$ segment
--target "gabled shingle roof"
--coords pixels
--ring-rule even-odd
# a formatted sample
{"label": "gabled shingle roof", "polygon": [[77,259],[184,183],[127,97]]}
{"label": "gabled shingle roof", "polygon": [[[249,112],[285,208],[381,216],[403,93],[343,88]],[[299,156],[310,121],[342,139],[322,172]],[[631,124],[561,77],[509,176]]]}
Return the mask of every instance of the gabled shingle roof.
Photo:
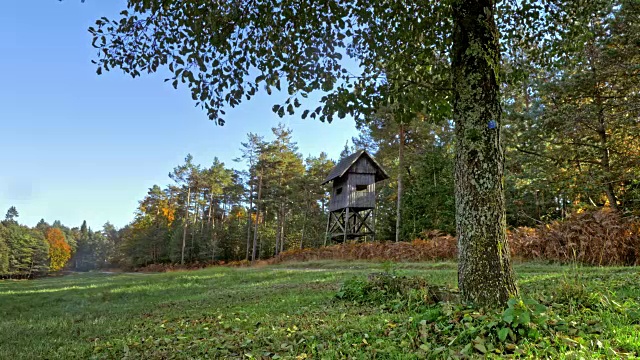
{"label": "gabled shingle roof", "polygon": [[375,178],[376,182],[384,180],[389,178],[388,174],[384,170],[376,160],[364,150],[359,150],[354,153],[346,157],[337,164],[331,171],[323,183],[323,185],[335,179],[344,175],[362,156],[366,156],[375,166],[376,170]]}

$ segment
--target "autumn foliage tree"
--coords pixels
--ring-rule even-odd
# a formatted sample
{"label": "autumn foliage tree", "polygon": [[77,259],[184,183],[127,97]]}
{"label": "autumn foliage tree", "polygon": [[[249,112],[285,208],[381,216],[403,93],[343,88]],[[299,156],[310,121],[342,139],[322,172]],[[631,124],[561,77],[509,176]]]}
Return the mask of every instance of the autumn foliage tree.
{"label": "autumn foliage tree", "polygon": [[46,238],[49,244],[49,248],[50,268],[51,271],[59,271],[64,267],[71,257],[71,248],[66,241],[63,233],[60,229],[56,228],[50,228],[46,234]]}

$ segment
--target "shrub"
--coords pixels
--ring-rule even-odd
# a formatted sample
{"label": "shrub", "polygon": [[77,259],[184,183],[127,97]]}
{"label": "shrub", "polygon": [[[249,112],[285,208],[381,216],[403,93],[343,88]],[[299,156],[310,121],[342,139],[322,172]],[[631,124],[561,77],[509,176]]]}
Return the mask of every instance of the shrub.
{"label": "shrub", "polygon": [[440,232],[434,231],[423,234],[425,239],[417,239],[411,242],[400,242],[396,243],[390,242],[349,243],[318,248],[297,249],[284,252],[272,259],[269,263],[279,263],[289,261],[302,261],[334,259],[339,260],[360,260],[397,261],[423,261],[446,260],[455,258],[457,253],[456,240],[453,236],[447,235]]}
{"label": "shrub", "polygon": [[525,259],[539,259],[566,262],[576,262],[585,264],[602,266],[617,265],[640,265],[640,220],[634,217],[624,217],[621,213],[612,211],[608,209],[576,213],[564,220],[555,221],[546,225],[542,225],[535,229],[521,228],[511,231],[509,236],[512,255]]}
{"label": "shrub", "polygon": [[[584,264],[601,266],[620,265],[640,265],[640,219],[633,217],[625,217],[619,213],[606,209],[573,214],[570,218],[533,228],[523,227],[510,230],[508,236],[512,256],[524,260],[548,260],[562,262],[575,262]],[[297,249],[284,252],[268,262],[277,263],[289,261],[340,260],[418,261],[454,260],[457,256],[457,242],[455,237],[436,231],[424,232],[422,238],[409,242],[348,243],[315,249]]]}
{"label": "shrub", "polygon": [[457,301],[457,292],[441,287],[428,284],[425,279],[418,277],[401,276],[391,272],[371,273],[367,279],[354,278],[346,281],[341,288],[336,294],[336,298],[340,300],[352,301],[357,304],[367,304],[380,305],[381,308],[396,311],[411,308],[432,305],[441,302]]}

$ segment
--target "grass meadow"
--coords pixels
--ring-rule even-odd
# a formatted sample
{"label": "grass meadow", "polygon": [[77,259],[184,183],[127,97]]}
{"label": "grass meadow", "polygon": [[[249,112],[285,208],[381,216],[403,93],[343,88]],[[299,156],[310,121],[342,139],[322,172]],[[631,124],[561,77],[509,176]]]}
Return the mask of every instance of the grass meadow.
{"label": "grass meadow", "polygon": [[[344,359],[503,358],[637,358],[640,353],[640,270],[630,267],[582,267],[527,263],[515,265],[524,301],[513,302],[506,311],[479,310],[449,303],[431,303],[423,301],[418,288],[411,296],[382,292],[383,296],[371,297],[371,289],[364,291],[369,273],[391,273],[390,280],[417,276],[434,285],[456,287],[456,267],[455,263],[386,263],[319,261],[248,268],[215,267],[202,270],[147,274],[78,273],[27,281],[0,281],[0,359],[255,359]],[[337,299],[336,294],[344,295],[346,290],[355,296]],[[418,300],[407,303],[406,298]]]}

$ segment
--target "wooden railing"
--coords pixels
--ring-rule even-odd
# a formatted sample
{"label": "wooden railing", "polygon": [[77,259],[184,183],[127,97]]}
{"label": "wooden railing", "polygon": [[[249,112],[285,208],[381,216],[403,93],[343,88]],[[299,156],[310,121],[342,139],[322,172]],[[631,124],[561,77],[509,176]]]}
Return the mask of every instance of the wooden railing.
{"label": "wooden railing", "polygon": [[375,192],[363,191],[357,191],[351,193],[349,197],[349,207],[375,207]]}

